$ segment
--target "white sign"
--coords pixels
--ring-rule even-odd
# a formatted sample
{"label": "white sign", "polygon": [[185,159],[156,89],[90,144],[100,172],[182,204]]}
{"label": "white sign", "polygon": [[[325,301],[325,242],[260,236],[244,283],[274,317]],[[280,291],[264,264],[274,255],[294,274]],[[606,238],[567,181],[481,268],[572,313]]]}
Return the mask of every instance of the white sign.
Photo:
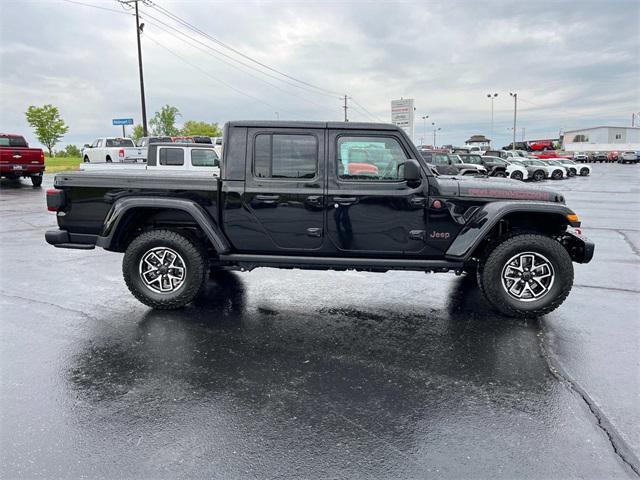
{"label": "white sign", "polygon": [[413,142],[414,134],[414,120],[415,116],[414,99],[401,99],[391,101],[391,123],[402,128],[408,135]]}

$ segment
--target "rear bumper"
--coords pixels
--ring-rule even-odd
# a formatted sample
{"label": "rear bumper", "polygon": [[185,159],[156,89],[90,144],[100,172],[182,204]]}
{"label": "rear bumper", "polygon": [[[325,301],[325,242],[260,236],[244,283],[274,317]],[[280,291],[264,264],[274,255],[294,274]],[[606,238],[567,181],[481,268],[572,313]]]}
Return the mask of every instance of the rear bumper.
{"label": "rear bumper", "polygon": [[0,175],[5,176],[25,176],[42,175],[45,169],[45,166],[41,164],[2,164],[0,167]]}
{"label": "rear bumper", "polygon": [[45,233],[45,239],[49,244],[58,248],[81,249],[94,249],[96,244],[97,235],[81,234],[71,234],[65,230],[50,230]]}

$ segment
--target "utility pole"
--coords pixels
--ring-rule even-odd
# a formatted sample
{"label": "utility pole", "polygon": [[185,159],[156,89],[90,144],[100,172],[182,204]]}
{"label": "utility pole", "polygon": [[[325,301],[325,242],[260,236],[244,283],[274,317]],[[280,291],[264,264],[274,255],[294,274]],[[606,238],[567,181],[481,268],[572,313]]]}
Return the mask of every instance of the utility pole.
{"label": "utility pole", "polygon": [[348,111],[347,99],[348,99],[347,95],[344,95],[344,107],[343,105],[344,113],[344,122],[348,122],[348,118],[347,109]]}
{"label": "utility pole", "polygon": [[141,102],[142,114],[142,123],[144,136],[148,136],[146,108],[143,74],[142,58],[140,34],[141,34],[145,24],[140,24],[138,4],[139,0],[124,0],[120,3],[127,4],[135,3],[136,30],[139,73],[140,85]]}
{"label": "utility pole", "polygon": [[513,133],[513,137],[512,150],[515,150],[516,133],[517,111],[517,93],[514,93],[510,92],[510,97],[511,95],[514,99],[514,112]]}
{"label": "utility pole", "polygon": [[426,121],[429,117],[429,115],[425,115],[421,117],[423,120],[423,141],[421,142],[424,146],[424,141],[426,141],[427,136],[427,132]]}
{"label": "utility pole", "polygon": [[433,121],[432,123],[433,128],[434,126],[433,135],[433,146],[434,150],[436,147],[436,132],[442,129],[438,127],[438,128],[435,127],[435,123]]}
{"label": "utility pole", "polygon": [[489,142],[489,145],[491,145],[491,141],[493,137],[494,123],[494,99],[498,96],[498,92],[493,94],[487,94],[487,96],[491,101],[491,130]]}

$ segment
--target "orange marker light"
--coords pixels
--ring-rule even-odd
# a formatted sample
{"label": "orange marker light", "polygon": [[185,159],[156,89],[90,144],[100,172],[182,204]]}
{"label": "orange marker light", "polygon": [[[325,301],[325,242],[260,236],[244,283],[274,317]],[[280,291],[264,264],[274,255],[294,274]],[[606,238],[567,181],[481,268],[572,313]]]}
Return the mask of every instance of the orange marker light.
{"label": "orange marker light", "polygon": [[576,214],[568,214],[567,217],[568,221],[572,223],[576,223],[580,221],[578,215]]}

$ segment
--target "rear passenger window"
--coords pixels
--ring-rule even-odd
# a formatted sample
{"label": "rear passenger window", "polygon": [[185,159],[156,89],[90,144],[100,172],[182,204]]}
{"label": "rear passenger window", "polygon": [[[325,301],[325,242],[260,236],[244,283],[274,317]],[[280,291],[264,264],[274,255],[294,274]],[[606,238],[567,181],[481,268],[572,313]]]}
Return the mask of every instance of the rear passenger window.
{"label": "rear passenger window", "polygon": [[184,152],[182,148],[161,148],[159,152],[159,161],[160,165],[173,166],[179,166],[184,165]]}
{"label": "rear passenger window", "polygon": [[293,179],[306,178],[314,178],[317,172],[318,156],[318,146],[316,137],[312,135],[258,134],[255,139],[254,158],[254,176],[261,178],[289,178]]}
{"label": "rear passenger window", "polygon": [[191,162],[192,166],[199,167],[213,167],[219,165],[219,158],[215,151],[211,149],[191,149]]}

